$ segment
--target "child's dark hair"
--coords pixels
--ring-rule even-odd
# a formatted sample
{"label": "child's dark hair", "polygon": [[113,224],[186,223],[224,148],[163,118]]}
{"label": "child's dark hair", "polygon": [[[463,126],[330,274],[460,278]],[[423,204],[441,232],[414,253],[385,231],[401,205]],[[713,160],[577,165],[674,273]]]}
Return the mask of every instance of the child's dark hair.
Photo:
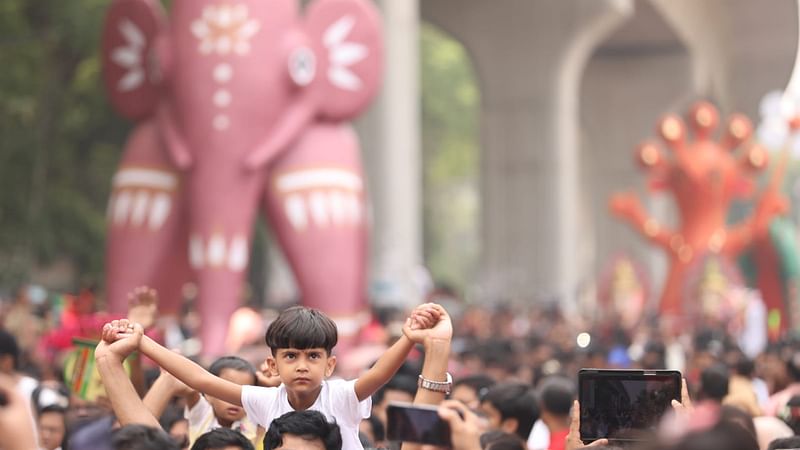
{"label": "child's dark hair", "polygon": [[251,363],[237,356],[225,356],[217,359],[210,365],[208,371],[219,378],[221,371],[225,369],[230,369],[243,372],[246,372],[252,376],[253,380],[252,384],[256,384],[257,379],[256,376],[256,369]]}
{"label": "child's dark hair", "polygon": [[338,333],[335,323],[323,313],[315,309],[296,306],[284,310],[268,328],[265,337],[266,342],[275,357],[277,350],[291,348],[299,349],[324,348],[329,355],[336,344],[338,339]]}

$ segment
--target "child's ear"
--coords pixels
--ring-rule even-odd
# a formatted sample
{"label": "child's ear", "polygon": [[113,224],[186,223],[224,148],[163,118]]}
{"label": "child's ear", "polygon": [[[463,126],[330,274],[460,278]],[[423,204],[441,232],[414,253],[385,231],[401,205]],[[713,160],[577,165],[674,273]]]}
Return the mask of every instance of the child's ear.
{"label": "child's ear", "polygon": [[328,358],[326,367],[325,374],[326,377],[330,377],[333,373],[337,362],[336,358],[337,357],[332,355]]}
{"label": "child's ear", "polygon": [[270,375],[279,375],[279,374],[275,358],[271,356],[267,357],[266,362]]}

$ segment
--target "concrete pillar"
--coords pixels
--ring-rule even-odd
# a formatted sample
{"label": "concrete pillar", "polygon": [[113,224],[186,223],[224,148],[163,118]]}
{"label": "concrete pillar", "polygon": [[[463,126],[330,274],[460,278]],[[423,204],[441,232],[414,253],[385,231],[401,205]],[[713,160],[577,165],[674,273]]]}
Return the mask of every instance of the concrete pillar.
{"label": "concrete pillar", "polygon": [[482,296],[487,299],[557,300],[573,305],[580,279],[578,253],[582,243],[578,225],[579,148],[578,93],[584,66],[592,51],[633,10],[631,1],[603,0],[536,1],[510,0],[498,4],[481,0],[430,0],[422,3],[423,17],[452,34],[464,44],[472,57],[481,81],[482,143],[482,227],[483,265]]}
{"label": "concrete pillar", "polygon": [[650,0],[653,5],[671,26],[688,50],[692,62],[691,67],[693,93],[700,97],[705,97],[717,102],[724,111],[731,106],[730,80],[731,67],[730,63],[732,36],[730,9],[731,2],[724,0],[705,0],[701,2],[690,0]]}
{"label": "concrete pillar", "polygon": [[361,139],[372,210],[372,218],[370,295],[377,304],[413,304],[421,299],[416,277],[422,264],[421,200],[420,195],[422,182],[421,171],[419,57],[419,0],[377,0],[384,18],[386,55],[384,82],[381,94],[367,115],[358,121],[357,128]]}

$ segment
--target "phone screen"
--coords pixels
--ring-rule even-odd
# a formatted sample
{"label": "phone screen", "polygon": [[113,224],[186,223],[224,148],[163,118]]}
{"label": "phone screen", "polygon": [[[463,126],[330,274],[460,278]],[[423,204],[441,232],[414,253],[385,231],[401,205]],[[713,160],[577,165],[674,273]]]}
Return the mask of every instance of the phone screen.
{"label": "phone screen", "polygon": [[681,382],[680,372],[673,371],[598,370],[582,370],[579,374],[580,430],[581,440],[592,441],[602,438],[621,440],[631,440],[646,439],[645,433],[655,429],[663,415],[669,409],[673,399],[680,400]]}
{"label": "phone screen", "polygon": [[448,423],[442,420],[438,415],[436,407],[406,404],[392,403],[387,407],[387,438],[391,441],[411,442],[441,446],[450,446],[450,429]]}

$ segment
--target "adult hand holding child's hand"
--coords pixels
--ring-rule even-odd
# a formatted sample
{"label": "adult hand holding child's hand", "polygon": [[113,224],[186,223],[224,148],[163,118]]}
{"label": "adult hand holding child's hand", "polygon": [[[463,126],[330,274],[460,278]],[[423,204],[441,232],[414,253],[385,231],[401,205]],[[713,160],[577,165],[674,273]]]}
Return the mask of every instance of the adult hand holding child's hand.
{"label": "adult hand holding child's hand", "polygon": [[102,338],[95,351],[95,357],[98,358],[110,356],[115,356],[123,360],[138,348],[143,335],[143,329],[141,325],[125,319],[120,320],[115,320],[105,324],[102,331]]}
{"label": "adult hand holding child's hand", "polygon": [[426,303],[415,308],[405,323],[403,330],[406,337],[413,342],[420,344],[433,340],[450,341],[452,338],[452,325],[451,320],[445,309],[438,304]]}

